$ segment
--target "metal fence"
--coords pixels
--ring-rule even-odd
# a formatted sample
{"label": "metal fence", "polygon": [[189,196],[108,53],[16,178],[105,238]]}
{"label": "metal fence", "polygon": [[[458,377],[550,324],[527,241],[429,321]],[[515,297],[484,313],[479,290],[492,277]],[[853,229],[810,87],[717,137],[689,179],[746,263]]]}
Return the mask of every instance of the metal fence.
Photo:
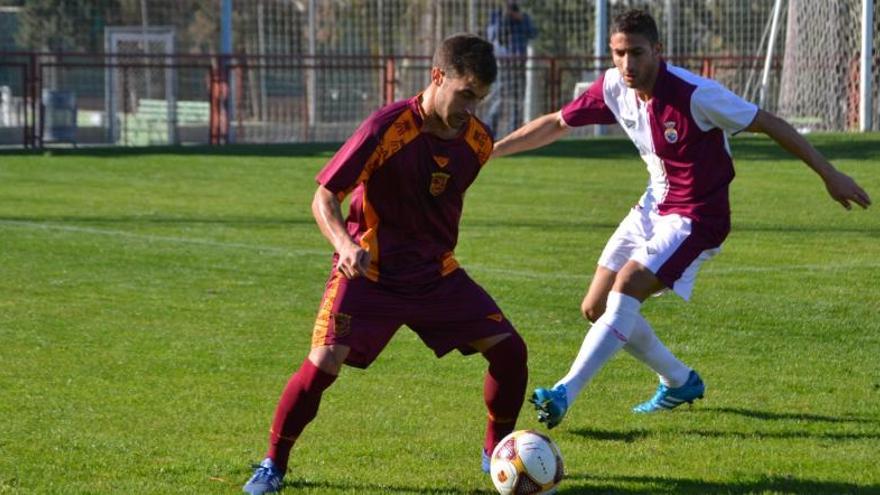
{"label": "metal fence", "polygon": [[[51,141],[129,145],[190,143],[339,141],[346,138],[361,120],[383,104],[415,94],[427,84],[429,55],[438,41],[454,31],[486,33],[491,20],[508,2],[500,0],[232,0],[233,12],[229,18],[231,55],[217,55],[221,38],[221,0],[39,0],[0,0],[0,145],[40,146]],[[610,66],[610,60],[598,55],[596,2],[606,1],[609,17],[629,7],[644,7],[657,18],[666,57],[676,64],[717,79],[745,98],[757,101],[770,35],[774,1],[734,0],[520,0],[519,5],[539,28],[528,56],[500,57],[502,77],[514,77],[516,90],[493,94],[479,112],[501,135],[532,117],[557,109],[570,98],[577,82],[595,78],[595,69]],[[803,129],[852,130],[859,115],[858,14],[862,0],[783,0],[763,106],[797,122]],[[868,80],[873,82],[873,115],[880,111],[880,64],[875,63]],[[874,52],[880,51],[880,36],[874,36]],[[880,31],[880,21],[874,16],[873,33]],[[65,123],[76,130],[64,133]]]}
{"label": "metal fence", "polygon": [[[419,93],[428,83],[430,57],[397,56],[381,57],[297,56],[143,55],[126,56],[30,53],[0,53],[0,86],[7,88],[0,120],[0,144],[22,144],[27,147],[39,147],[58,140],[51,130],[58,114],[70,110],[51,106],[49,96],[68,93],[75,98],[75,109],[74,138],[61,140],[77,144],[136,146],[175,144],[272,143],[344,140],[368,114],[386,104]],[[574,57],[532,57],[519,60],[501,59],[501,70],[520,71],[530,88],[528,98],[507,103],[520,106],[522,120],[555,110],[570,99],[576,83],[592,75],[597,60]],[[679,57],[671,61],[705,76],[715,77],[736,90],[742,89],[757,59],[746,57]],[[488,122],[491,98],[479,107],[477,114]],[[510,107],[501,113],[503,126],[514,127]],[[598,62],[607,66],[611,62],[603,59]]]}

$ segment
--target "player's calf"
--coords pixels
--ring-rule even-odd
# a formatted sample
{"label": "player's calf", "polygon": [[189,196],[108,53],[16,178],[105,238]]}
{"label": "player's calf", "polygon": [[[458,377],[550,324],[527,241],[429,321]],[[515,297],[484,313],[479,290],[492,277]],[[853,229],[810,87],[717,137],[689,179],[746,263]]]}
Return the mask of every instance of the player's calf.
{"label": "player's calf", "polygon": [[519,412],[523,404],[528,377],[527,360],[527,347],[521,337],[512,328],[509,336],[482,353],[489,365],[484,384],[484,399],[488,412],[487,430],[483,451],[491,453],[498,441],[514,430]]}

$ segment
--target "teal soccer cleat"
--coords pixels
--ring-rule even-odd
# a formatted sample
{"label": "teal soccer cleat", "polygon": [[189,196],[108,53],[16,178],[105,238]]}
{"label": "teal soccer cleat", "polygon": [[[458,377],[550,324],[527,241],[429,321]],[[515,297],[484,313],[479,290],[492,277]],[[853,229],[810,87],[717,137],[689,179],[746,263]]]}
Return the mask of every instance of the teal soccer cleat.
{"label": "teal soccer cleat", "polygon": [[638,413],[651,413],[664,410],[671,410],[685,403],[691,404],[697,399],[702,399],[705,391],[705,387],[704,383],[696,371],[692,370],[685,384],[676,388],[670,388],[662,384],[659,385],[655,394],[649,401],[639,404],[633,408],[633,412]]}
{"label": "teal soccer cleat", "polygon": [[483,450],[482,449],[481,468],[483,473],[489,474],[491,470],[491,463],[490,454]]}
{"label": "teal soccer cleat", "polygon": [[551,429],[558,425],[562,420],[566,413],[568,408],[567,393],[564,385],[559,385],[551,389],[541,388],[537,388],[530,399],[530,401],[534,406],[537,411],[539,422],[546,423],[548,428]]}
{"label": "teal soccer cleat", "polygon": [[267,493],[274,493],[280,491],[284,475],[275,466],[273,462],[270,458],[266,458],[260,464],[255,466],[254,473],[247,483],[243,486],[243,492],[253,495],[261,495]]}

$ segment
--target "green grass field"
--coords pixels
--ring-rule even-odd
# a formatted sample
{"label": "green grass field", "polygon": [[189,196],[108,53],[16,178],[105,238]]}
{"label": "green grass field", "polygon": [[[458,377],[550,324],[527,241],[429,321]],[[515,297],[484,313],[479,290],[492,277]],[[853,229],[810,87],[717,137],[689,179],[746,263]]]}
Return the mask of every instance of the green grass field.
{"label": "green grass field", "polygon": [[[0,493],[237,493],[264,452],[269,424],[281,388],[308,351],[311,327],[329,267],[330,249],[314,225],[309,208],[316,172],[334,151],[332,146],[57,151],[53,154],[2,152],[0,166]],[[708,384],[707,397],[692,408],[649,417],[632,415],[628,408],[652,394],[656,377],[624,353],[616,357],[587,388],[562,425],[551,433],[563,451],[569,473],[559,493],[812,494],[880,493],[880,207],[848,212],[829,199],[815,174],[764,139],[740,136],[733,141],[738,176],[732,187],[733,229],[722,254],[703,267],[691,304],[668,295],[647,302],[644,312],[671,349],[700,371]],[[629,141],[604,140],[562,142],[539,153],[492,161],[469,191],[457,254],[464,267],[491,292],[530,345],[530,387],[551,384],[567,370],[587,328],[577,309],[603,244],[643,189],[647,175]],[[491,481],[478,470],[485,415],[481,394],[484,360],[455,354],[439,360],[405,327],[368,371],[348,369],[326,394],[317,421],[307,428],[294,452],[286,492],[322,494],[492,494]],[[814,135],[811,140],[880,202],[880,136]],[[544,429],[526,408],[518,427]]]}

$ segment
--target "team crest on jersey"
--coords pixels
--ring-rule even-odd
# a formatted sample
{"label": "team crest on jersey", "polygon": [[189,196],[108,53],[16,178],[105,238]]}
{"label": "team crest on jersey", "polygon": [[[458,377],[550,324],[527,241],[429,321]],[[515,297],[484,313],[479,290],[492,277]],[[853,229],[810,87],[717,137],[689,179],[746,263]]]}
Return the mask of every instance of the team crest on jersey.
{"label": "team crest on jersey", "polygon": [[334,322],[334,327],[335,335],[339,337],[347,335],[350,331],[351,316],[347,314],[341,313],[332,313],[332,317]]}
{"label": "team crest on jersey", "polygon": [[676,123],[673,121],[668,121],[664,123],[665,130],[664,131],[664,136],[667,142],[671,144],[677,142],[678,138],[678,133],[675,127]]}
{"label": "team crest on jersey", "polygon": [[432,175],[429,191],[435,197],[440,195],[445,191],[447,187],[448,181],[451,176],[450,174],[442,172],[433,172]]}

